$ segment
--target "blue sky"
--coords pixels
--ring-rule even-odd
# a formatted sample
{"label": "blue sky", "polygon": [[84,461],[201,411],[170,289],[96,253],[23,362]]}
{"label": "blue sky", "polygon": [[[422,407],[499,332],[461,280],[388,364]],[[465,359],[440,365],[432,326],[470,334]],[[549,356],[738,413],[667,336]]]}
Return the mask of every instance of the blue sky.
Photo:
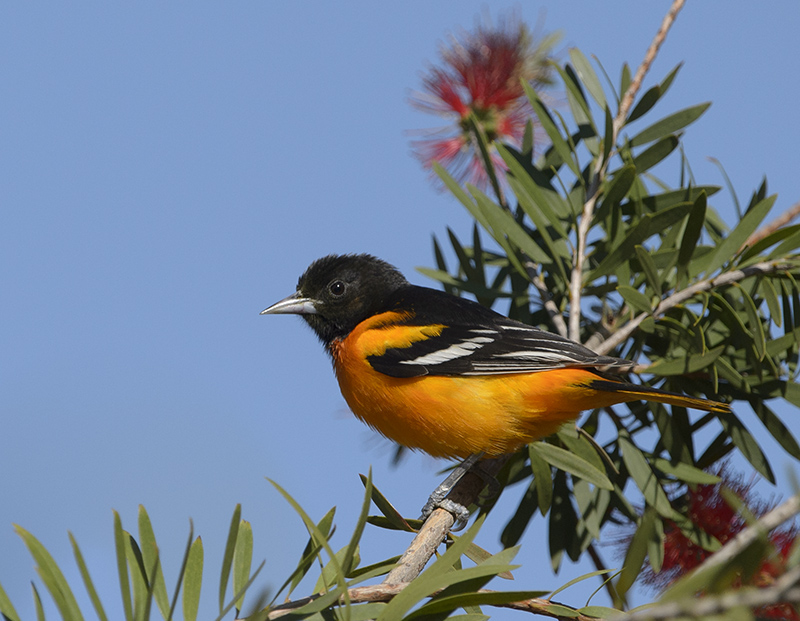
{"label": "blue sky", "polygon": [[[0,340],[0,580],[25,618],[31,618],[32,561],[11,526],[16,522],[37,535],[76,582],[66,531],[74,532],[110,606],[120,598],[113,582],[112,508],[134,530],[138,503],[147,506],[161,542],[168,580],[176,574],[190,516],[206,547],[206,609],[211,615],[224,536],[234,504],[241,502],[255,532],[256,560],[268,559],[260,583],[276,587],[293,567],[306,539],[301,523],[263,477],[276,479],[316,518],[338,504],[339,546],[344,545],[363,494],[357,475],[374,467],[376,484],[407,514],[414,514],[438,479],[439,461],[413,455],[395,470],[388,465],[391,447],[348,414],[326,357],[310,331],[296,318],[259,316],[259,311],[293,291],[297,278],[311,260],[332,252],[372,252],[399,266],[415,283],[428,284],[413,268],[432,265],[431,234],[467,233],[472,223],[455,200],[434,190],[410,151],[408,130],[439,125],[406,102],[447,33],[471,25],[487,9],[494,17],[515,8],[528,23],[564,31],[562,58],[572,45],[599,58],[615,80],[623,61],[638,65],[669,3],[544,1],[533,6],[463,0],[431,3],[219,3],[35,5],[5,3],[0,10],[0,198],[0,289],[2,293]],[[800,6],[789,0],[763,5],[738,1],[690,3],[680,15],[645,85],[658,81],[679,62],[686,63],[659,109],[662,115],[705,100],[714,104],[686,136],[686,150],[699,182],[723,184],[710,156],[721,160],[744,202],[765,174],[779,196],[775,214],[800,200],[796,153]],[[513,588],[553,588],[590,569],[565,565],[558,577],[550,575],[541,520],[526,534],[519,558],[526,566]],[[406,537],[369,532],[365,561],[402,551]],[[486,527],[480,543],[494,550],[503,520],[497,515]],[[778,450],[775,465],[785,494],[787,461]],[[796,410],[783,409],[784,421],[800,432]],[[714,206],[730,214],[730,200],[721,194]],[[581,605],[579,592],[566,591],[562,600]],[[505,503],[510,511],[522,491],[511,490]]]}

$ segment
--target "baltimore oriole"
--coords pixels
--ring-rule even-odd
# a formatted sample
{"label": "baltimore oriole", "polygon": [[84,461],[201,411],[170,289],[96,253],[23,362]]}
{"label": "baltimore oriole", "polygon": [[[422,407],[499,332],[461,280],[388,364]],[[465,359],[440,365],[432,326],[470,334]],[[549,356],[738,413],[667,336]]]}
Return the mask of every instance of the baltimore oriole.
{"label": "baltimore oriole", "polygon": [[548,436],[583,411],[636,400],[646,400],[715,412],[729,412],[729,405],[627,382],[622,377],[634,364],[627,360],[599,355],[574,341],[505,317],[477,303],[436,290],[410,284],[396,268],[371,255],[330,255],[313,262],[299,279],[296,293],[265,309],[262,314],[292,313],[303,316],[330,353],[342,394],[355,415],[377,431],[400,444],[439,457],[465,457],[479,452],[491,457],[506,454],[531,441]]}

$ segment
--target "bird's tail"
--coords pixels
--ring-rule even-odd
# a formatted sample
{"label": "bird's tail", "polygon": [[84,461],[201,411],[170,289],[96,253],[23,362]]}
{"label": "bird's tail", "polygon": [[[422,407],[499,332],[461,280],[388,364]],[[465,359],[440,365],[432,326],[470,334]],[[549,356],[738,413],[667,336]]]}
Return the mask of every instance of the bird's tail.
{"label": "bird's tail", "polygon": [[601,379],[590,380],[589,387],[597,390],[614,393],[619,396],[626,396],[621,401],[645,400],[718,413],[726,413],[731,411],[730,405],[726,403],[688,396],[642,385]]}

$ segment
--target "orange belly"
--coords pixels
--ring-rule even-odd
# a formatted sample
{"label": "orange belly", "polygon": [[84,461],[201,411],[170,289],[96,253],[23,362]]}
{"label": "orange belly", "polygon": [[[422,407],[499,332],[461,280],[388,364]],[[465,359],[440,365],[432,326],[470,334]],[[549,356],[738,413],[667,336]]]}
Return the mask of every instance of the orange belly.
{"label": "orange belly", "polygon": [[332,343],[331,351],[341,391],[351,410],[362,420],[385,436],[409,448],[418,449],[437,457],[464,457],[480,451],[492,456],[508,453],[531,441],[554,433],[565,423],[575,420],[581,411],[626,400],[623,396],[589,388],[585,384],[598,376],[584,369],[563,369],[534,373],[476,376],[425,376],[414,378],[394,378],[375,371],[367,361],[366,356],[380,354],[389,346],[397,346],[391,337],[391,329],[374,329],[374,324],[358,326],[345,340]]}

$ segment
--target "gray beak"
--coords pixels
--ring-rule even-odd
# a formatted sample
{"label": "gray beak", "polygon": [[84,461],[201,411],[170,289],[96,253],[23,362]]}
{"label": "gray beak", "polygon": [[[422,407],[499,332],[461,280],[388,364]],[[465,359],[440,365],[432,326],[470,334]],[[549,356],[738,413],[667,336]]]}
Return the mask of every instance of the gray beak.
{"label": "gray beak", "polygon": [[261,311],[260,315],[269,314],[318,314],[314,305],[315,301],[311,298],[302,297],[299,291]]}

